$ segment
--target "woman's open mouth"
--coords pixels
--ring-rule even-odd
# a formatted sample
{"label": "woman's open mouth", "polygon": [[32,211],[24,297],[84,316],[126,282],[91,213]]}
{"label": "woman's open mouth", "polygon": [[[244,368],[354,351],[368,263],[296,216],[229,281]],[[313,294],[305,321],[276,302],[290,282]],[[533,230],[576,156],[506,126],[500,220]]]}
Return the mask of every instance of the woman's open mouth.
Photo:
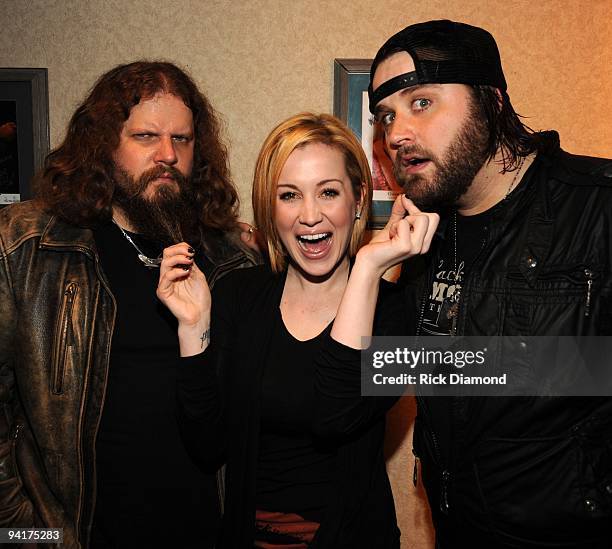
{"label": "woman's open mouth", "polygon": [[332,239],[332,232],[322,232],[322,233],[299,235],[296,238],[300,249],[309,257],[318,257],[325,253],[330,247]]}

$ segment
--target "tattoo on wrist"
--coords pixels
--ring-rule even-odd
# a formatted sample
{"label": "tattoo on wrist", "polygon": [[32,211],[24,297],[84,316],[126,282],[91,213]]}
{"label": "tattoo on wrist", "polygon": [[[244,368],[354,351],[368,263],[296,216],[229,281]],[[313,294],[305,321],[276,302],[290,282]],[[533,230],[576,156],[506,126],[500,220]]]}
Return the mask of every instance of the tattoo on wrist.
{"label": "tattoo on wrist", "polygon": [[203,348],[205,344],[206,343],[210,343],[210,327],[203,332],[203,333],[200,339],[201,339],[201,348]]}

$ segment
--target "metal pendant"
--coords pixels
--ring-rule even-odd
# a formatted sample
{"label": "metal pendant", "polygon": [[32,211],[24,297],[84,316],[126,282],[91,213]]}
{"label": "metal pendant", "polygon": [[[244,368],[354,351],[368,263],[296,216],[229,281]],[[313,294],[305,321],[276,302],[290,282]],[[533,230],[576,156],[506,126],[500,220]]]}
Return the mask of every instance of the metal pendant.
{"label": "metal pendant", "polygon": [[452,319],[456,318],[458,315],[459,306],[458,302],[453,302],[450,306],[447,311],[447,319],[451,320]]}
{"label": "metal pendant", "polygon": [[448,298],[449,305],[446,315],[447,315],[447,319],[451,321],[451,328],[450,335],[452,336],[456,335],[457,331],[457,325],[459,313],[459,305],[461,293],[459,287],[453,294],[453,295]]}
{"label": "metal pendant", "polygon": [[159,268],[162,261],[162,258],[155,258],[153,259],[148,257],[141,253],[137,254],[140,260],[146,267],[151,268]]}

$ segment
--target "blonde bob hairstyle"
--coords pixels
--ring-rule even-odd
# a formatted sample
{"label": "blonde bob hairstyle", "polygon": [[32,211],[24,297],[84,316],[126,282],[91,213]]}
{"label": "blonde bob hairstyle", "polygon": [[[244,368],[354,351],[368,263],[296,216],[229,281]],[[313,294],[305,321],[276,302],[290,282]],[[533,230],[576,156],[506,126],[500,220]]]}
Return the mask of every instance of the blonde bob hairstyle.
{"label": "blonde bob hairstyle", "polygon": [[276,190],[280,174],[289,156],[294,150],[312,143],[320,143],[333,147],[342,152],[345,159],[345,168],[354,192],[361,218],[355,220],[348,249],[349,256],[354,256],[359,248],[369,216],[372,192],[372,180],[369,164],[360,144],[350,129],[340,119],[328,114],[300,113],[282,122],[273,129],[263,144],[255,166],[252,196],[255,223],[266,243],[271,266],[273,272],[282,272],[286,266],[286,252],[277,231],[275,221]]}

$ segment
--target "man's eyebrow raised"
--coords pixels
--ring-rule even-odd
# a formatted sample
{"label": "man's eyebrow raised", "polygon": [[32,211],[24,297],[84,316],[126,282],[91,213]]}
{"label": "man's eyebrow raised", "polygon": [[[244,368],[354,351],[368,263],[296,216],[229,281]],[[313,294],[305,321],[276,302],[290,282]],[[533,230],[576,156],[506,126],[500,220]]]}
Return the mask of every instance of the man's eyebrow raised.
{"label": "man's eyebrow raised", "polygon": [[[442,86],[442,84],[436,83],[422,83],[412,86],[408,87],[398,90],[401,96],[411,93],[417,92],[425,88],[434,87],[438,88]],[[375,108],[374,115],[377,115],[380,111],[387,110],[393,110],[385,106],[384,101],[385,103],[386,98],[383,98]]]}

